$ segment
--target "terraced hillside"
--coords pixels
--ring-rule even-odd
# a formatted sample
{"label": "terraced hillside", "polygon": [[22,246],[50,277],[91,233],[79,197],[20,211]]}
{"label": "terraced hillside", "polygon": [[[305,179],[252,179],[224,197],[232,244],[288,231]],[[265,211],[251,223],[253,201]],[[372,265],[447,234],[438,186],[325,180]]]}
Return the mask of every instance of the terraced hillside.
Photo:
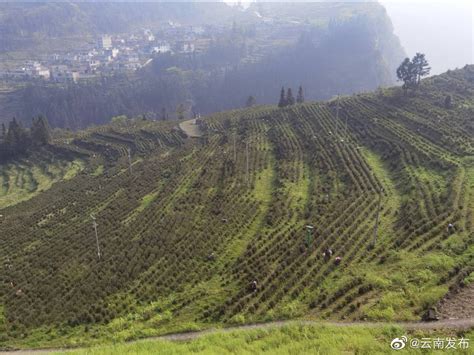
{"label": "terraced hillside", "polygon": [[[443,297],[473,280],[474,144],[474,66],[425,80],[416,95],[406,97],[397,89],[284,108],[263,107],[220,113],[201,120],[201,138],[188,138],[171,122],[134,121],[130,124],[115,124],[81,132],[73,139],[56,139],[56,147],[81,155],[84,166],[80,173],[21,203],[0,210],[4,218],[0,223],[1,276],[0,339],[1,346],[33,346],[98,342],[104,338],[116,340],[210,326],[299,317],[362,320],[417,320]],[[95,235],[91,214],[97,221],[98,242]],[[334,252],[331,258],[322,257],[328,247]],[[306,233],[306,225],[314,226],[310,239]],[[256,279],[257,289],[251,292],[248,285]],[[445,105],[446,96],[451,95],[451,105]]]}
{"label": "terraced hillside", "polygon": [[79,158],[75,159],[56,159],[54,152],[48,152],[50,155],[49,159],[45,159],[45,154],[41,154],[41,158],[35,161],[37,159],[29,159],[21,161],[16,161],[10,164],[5,164],[2,168],[0,178],[0,208],[4,208],[28,199],[39,193],[48,189],[56,182],[69,179],[75,176],[83,167],[83,163]]}

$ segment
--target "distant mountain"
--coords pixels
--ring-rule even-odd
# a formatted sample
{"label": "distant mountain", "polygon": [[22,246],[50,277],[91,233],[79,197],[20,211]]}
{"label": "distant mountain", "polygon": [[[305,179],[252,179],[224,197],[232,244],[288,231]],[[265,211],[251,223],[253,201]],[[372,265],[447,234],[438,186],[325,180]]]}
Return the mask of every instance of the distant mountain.
{"label": "distant mountain", "polygon": [[184,24],[213,23],[228,21],[236,10],[224,3],[216,2],[211,3],[186,1],[160,2],[83,2],[65,1],[61,2],[43,1],[36,2],[0,2],[0,50],[20,50],[37,45],[51,37],[81,36],[85,37],[102,33],[123,33],[143,28],[154,28],[160,24],[170,21],[177,21]]}
{"label": "distant mountain", "polygon": [[[307,99],[326,99],[335,95],[366,91],[393,84],[395,80],[395,68],[404,57],[404,53],[383,7],[376,3],[341,3],[324,2],[287,4],[273,3],[255,3],[245,10],[220,3],[147,3],[143,4],[103,3],[77,3],[13,4],[5,7],[8,21],[13,24],[9,30],[12,38],[32,38],[42,43],[46,32],[56,36],[83,33],[94,33],[122,31],[156,25],[161,21],[175,20],[190,23],[222,24],[225,31],[212,38],[207,52],[190,55],[158,55],[151,64],[134,74],[104,78],[91,83],[65,86],[36,83],[0,95],[0,117],[6,119],[13,116],[30,121],[31,117],[40,114],[46,115],[54,126],[77,129],[91,124],[107,122],[112,116],[123,114],[131,116],[145,114],[152,118],[159,118],[164,108],[172,118],[178,105],[185,104],[195,112],[208,113],[243,106],[250,94],[261,104],[275,103],[278,97],[281,86],[296,88],[303,85]],[[26,16],[12,16],[21,9],[26,12]],[[71,23],[67,24],[57,18],[68,18]]]}

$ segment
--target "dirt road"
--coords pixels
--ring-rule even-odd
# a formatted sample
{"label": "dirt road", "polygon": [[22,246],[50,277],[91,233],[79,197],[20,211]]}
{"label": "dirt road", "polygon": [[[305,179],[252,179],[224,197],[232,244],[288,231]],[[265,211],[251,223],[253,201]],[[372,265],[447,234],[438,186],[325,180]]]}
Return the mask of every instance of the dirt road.
{"label": "dirt road", "polygon": [[193,138],[197,138],[202,136],[202,133],[199,127],[196,123],[196,119],[192,119],[190,120],[184,121],[180,123],[179,124],[180,129],[189,137]]}

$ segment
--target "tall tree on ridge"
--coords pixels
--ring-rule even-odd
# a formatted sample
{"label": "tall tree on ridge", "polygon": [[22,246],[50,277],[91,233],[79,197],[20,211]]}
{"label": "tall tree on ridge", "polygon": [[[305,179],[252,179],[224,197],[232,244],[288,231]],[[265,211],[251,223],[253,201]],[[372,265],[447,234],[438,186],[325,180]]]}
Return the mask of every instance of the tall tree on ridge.
{"label": "tall tree on ridge", "polygon": [[295,103],[295,98],[293,96],[291,87],[290,89],[289,87],[287,91],[287,95],[286,99],[287,105],[294,105]]}
{"label": "tall tree on ridge", "polygon": [[405,58],[404,60],[397,69],[396,73],[398,79],[404,82],[403,87],[405,96],[407,93],[409,88],[413,87],[416,83],[416,79],[417,77],[413,63],[411,62],[409,58]]}
{"label": "tall tree on ridge", "polygon": [[283,107],[287,106],[287,101],[285,95],[285,91],[284,87],[281,88],[280,97],[280,101],[279,99],[278,107]]}
{"label": "tall tree on ridge", "polygon": [[417,54],[413,57],[412,62],[417,77],[416,80],[418,86],[421,80],[421,77],[428,75],[430,73],[431,67],[429,67],[429,64],[425,57],[425,54],[419,53],[415,53]]}
{"label": "tall tree on ridge", "polygon": [[303,103],[304,101],[304,94],[302,86],[300,84],[298,91],[296,101],[298,103]]}
{"label": "tall tree on ridge", "polygon": [[251,107],[255,105],[256,104],[256,100],[254,96],[250,95],[247,99],[246,103],[246,107]]}

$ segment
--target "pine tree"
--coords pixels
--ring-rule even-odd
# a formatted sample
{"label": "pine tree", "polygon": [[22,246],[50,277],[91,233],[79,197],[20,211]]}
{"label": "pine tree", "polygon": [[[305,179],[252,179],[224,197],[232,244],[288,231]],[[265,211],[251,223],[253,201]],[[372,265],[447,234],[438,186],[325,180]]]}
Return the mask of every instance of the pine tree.
{"label": "pine tree", "polygon": [[48,122],[46,118],[40,115],[37,119],[33,119],[33,122],[31,130],[31,137],[34,144],[39,145],[46,145],[50,143],[51,139],[51,135],[49,126]]}
{"label": "pine tree", "polygon": [[281,88],[280,99],[278,105],[279,108],[287,106],[287,101],[285,95],[285,91],[284,87]]}
{"label": "pine tree", "polygon": [[302,86],[300,84],[297,95],[296,102],[300,104],[304,102],[304,95]]}
{"label": "pine tree", "polygon": [[30,144],[30,140],[28,135],[24,128],[17,121],[15,117],[9,124],[8,130],[6,135],[5,142],[10,149],[15,153],[22,152],[26,150]]}
{"label": "pine tree", "polygon": [[246,107],[251,107],[255,105],[256,104],[256,100],[251,94],[247,99],[246,103]]}
{"label": "pine tree", "polygon": [[412,60],[406,57],[397,69],[396,73],[398,79],[404,82],[403,87],[405,94],[406,94],[409,88],[415,89],[419,86],[422,77],[428,75],[430,71],[429,63],[426,59],[424,54],[420,53],[416,53]]}
{"label": "pine tree", "polygon": [[287,95],[286,99],[287,105],[293,105],[295,104],[295,100],[292,93],[292,89],[290,88],[289,87],[287,91]]}
{"label": "pine tree", "polygon": [[167,114],[166,109],[164,106],[161,111],[161,118],[164,122],[167,118]]}
{"label": "pine tree", "polygon": [[421,77],[428,75],[430,73],[431,67],[429,67],[429,64],[425,57],[425,54],[420,53],[416,53],[412,60],[412,65],[413,65],[416,77],[416,82],[418,86],[421,80]]}
{"label": "pine tree", "polygon": [[396,73],[398,79],[404,82],[403,87],[405,95],[407,94],[408,89],[413,87],[416,85],[416,81],[417,77],[414,65],[413,64],[410,60],[409,58],[405,58],[404,60],[397,69]]}

